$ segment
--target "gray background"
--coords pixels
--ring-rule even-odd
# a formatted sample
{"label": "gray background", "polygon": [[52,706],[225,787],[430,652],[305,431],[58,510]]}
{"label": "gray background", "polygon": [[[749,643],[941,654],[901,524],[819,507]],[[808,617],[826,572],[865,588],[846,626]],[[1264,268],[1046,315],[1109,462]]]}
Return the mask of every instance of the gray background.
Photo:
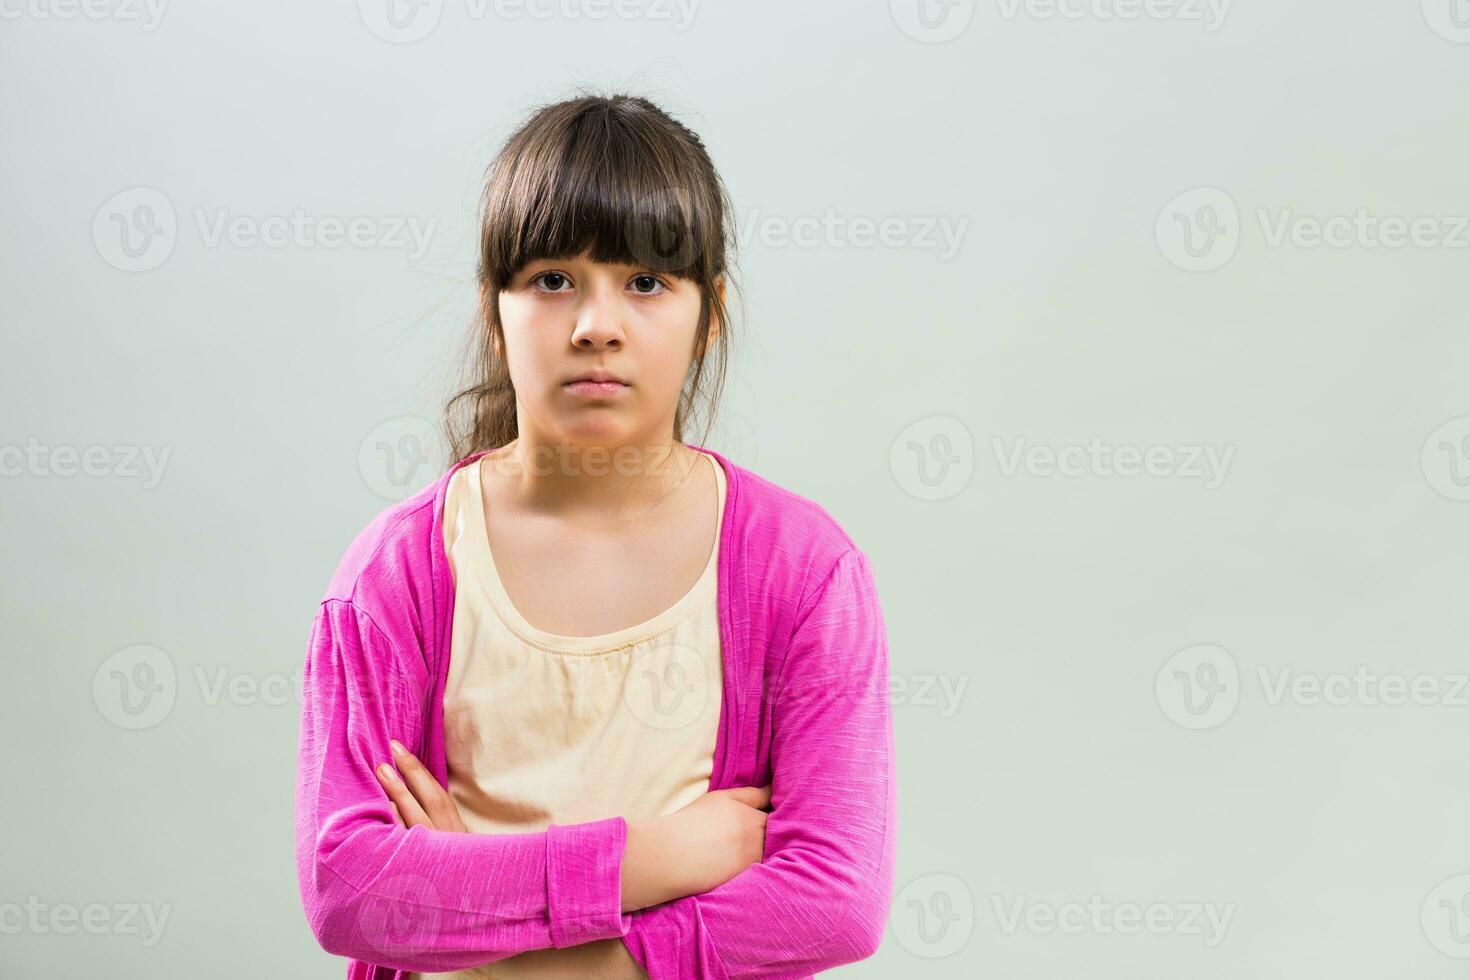
{"label": "gray background", "polygon": [[[702,133],[730,186],[743,231],[744,327],[713,448],[827,507],[872,558],[889,629],[900,776],[899,890],[882,950],[841,975],[1039,978],[1470,977],[1470,782],[1466,772],[1470,407],[1465,295],[1470,26],[1465,0],[1235,2],[1219,18],[1200,2],[1157,0],[1126,21],[1091,0],[1064,9],[982,0],[916,10],[914,3],[701,2],[686,22],[674,6],[635,1],[600,20],[583,7],[428,4],[395,32],[380,0],[327,4],[168,3],[156,21],[142,6],[8,0],[0,26],[0,294],[3,310],[0,531],[7,787],[0,820],[0,975],[22,977],[339,976],[346,965],[315,947],[296,894],[292,817],[299,668],[314,607],[343,548],[371,517],[438,467],[386,467],[378,445],[409,455],[451,384],[472,302],[476,193],[488,157],[528,108],[585,86],[646,93]],[[314,222],[364,219],[368,241],[215,239],[221,217],[249,233],[299,209]],[[1314,246],[1309,225],[1361,211],[1379,220],[1427,218],[1419,242],[1391,248],[1371,230]],[[158,717],[140,721],[110,683],[139,664],[176,672]],[[1151,472],[1120,476],[1105,459],[1158,446]],[[160,934],[122,920],[127,904],[168,913]],[[832,233],[793,244],[781,234],[832,212]],[[393,234],[396,218],[433,228],[421,254]],[[1190,462],[1206,446],[1230,460],[1212,479]],[[950,253],[924,227],[941,219],[964,232]],[[91,475],[69,471],[65,449],[95,449]],[[156,481],[127,456],[169,452]],[[96,935],[64,924],[95,902]],[[891,220],[879,242],[851,225]],[[1081,464],[1057,473],[1045,453]]]}

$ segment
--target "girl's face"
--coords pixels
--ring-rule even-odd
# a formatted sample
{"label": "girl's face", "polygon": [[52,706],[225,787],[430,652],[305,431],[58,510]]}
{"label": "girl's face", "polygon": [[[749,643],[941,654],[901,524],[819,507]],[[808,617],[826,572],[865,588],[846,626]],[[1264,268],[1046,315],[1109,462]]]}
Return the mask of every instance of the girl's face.
{"label": "girl's face", "polygon": [[[671,441],[676,404],[693,357],[701,297],[697,283],[637,267],[596,262],[585,256],[533,260],[520,269],[499,296],[499,313],[505,341],[505,356],[517,398],[518,425],[525,442],[537,444],[657,447]],[[607,384],[574,383],[589,373],[602,373],[613,379]]]}

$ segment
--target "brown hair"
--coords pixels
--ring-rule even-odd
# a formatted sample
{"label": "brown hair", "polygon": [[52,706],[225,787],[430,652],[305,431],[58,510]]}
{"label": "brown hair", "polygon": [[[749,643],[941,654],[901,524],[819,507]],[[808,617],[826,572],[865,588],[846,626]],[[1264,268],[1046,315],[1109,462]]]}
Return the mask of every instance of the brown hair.
{"label": "brown hair", "polygon": [[[707,406],[705,436],[713,420],[728,361],[729,314],[719,280],[735,285],[728,271],[735,252],[729,196],[699,136],[645,98],[619,94],[605,96],[586,95],[540,107],[509,137],[488,168],[483,197],[478,279],[483,291],[469,340],[465,368],[471,384],[451,397],[443,413],[451,464],[477,451],[497,448],[518,437],[515,394],[503,352],[504,337],[499,316],[499,294],[528,261],[589,253],[594,261],[634,265],[692,281],[699,286],[702,298],[690,369],[675,412],[674,439],[683,442],[685,425],[701,397]],[[713,371],[706,372],[706,358],[714,354]]]}

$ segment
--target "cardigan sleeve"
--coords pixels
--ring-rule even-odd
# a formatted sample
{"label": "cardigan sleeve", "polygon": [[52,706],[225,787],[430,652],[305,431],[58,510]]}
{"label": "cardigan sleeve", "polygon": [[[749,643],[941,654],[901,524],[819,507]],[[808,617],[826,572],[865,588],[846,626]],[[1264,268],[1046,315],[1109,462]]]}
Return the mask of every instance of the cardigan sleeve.
{"label": "cardigan sleeve", "polygon": [[844,554],[798,613],[797,625],[773,692],[772,809],[767,819],[764,859],[713,890],[637,911],[623,942],[652,980],[726,980],[800,978],[871,956],[880,944],[893,896],[895,866],[896,794],[886,632],[867,557],[855,547]]}
{"label": "cardigan sleeve", "polygon": [[378,763],[392,760],[388,739],[396,738],[412,749],[421,744],[430,687],[427,669],[412,635],[394,641],[363,612],[344,599],[324,601],[314,623],[302,675],[302,707],[296,789],[296,851],[299,889],[310,928],[322,947],[331,953],[402,970],[436,972],[467,968],[533,949],[570,946],[624,935],[632,921],[621,909],[621,866],[628,825],[621,816],[583,824],[555,825],[540,833],[482,835],[400,826],[373,770]]}

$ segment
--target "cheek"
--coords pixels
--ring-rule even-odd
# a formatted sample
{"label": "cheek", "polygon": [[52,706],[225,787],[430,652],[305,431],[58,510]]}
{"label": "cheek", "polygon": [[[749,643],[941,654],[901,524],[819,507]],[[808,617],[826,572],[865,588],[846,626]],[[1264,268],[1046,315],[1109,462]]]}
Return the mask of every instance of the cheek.
{"label": "cheek", "polygon": [[550,344],[555,335],[548,325],[541,322],[545,314],[533,303],[502,294],[500,307],[501,327],[504,338],[506,359],[514,382],[520,388],[528,390],[536,384],[536,379],[549,373],[547,365],[553,360]]}

